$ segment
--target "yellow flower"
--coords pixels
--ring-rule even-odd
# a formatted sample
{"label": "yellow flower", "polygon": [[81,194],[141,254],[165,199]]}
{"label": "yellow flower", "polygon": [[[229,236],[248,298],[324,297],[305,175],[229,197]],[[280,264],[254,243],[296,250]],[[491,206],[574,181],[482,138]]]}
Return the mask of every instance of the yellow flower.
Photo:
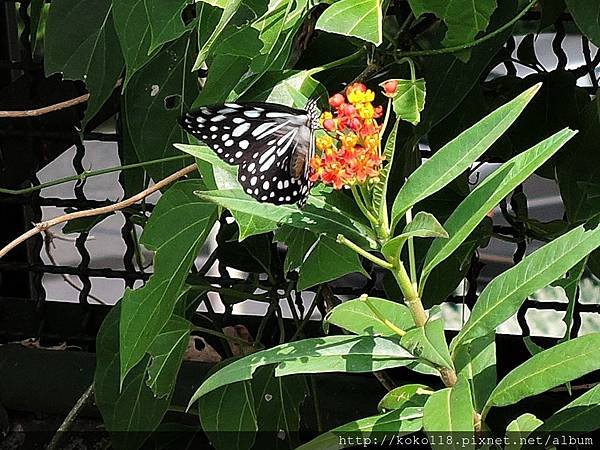
{"label": "yellow flower", "polygon": [[346,147],[350,148],[355,146],[358,142],[358,136],[353,132],[349,132],[351,133],[345,134],[341,137],[342,144]]}
{"label": "yellow flower", "polygon": [[333,141],[332,137],[328,135],[323,135],[325,136],[319,136],[316,140],[316,146],[319,150],[324,151],[331,149],[333,145]]}
{"label": "yellow flower", "polygon": [[353,90],[348,93],[347,97],[349,102],[353,104],[368,103],[374,101],[375,97],[374,92],[368,89],[364,92],[357,90]]}

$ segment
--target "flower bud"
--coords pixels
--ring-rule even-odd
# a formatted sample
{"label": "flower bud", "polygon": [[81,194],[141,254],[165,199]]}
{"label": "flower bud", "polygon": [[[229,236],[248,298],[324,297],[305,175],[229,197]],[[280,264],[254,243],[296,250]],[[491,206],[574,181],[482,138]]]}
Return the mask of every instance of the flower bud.
{"label": "flower bud", "polygon": [[336,127],[335,121],[332,119],[327,119],[323,121],[323,128],[328,131],[333,132],[331,131],[335,131]]}
{"label": "flower bud", "polygon": [[338,93],[329,98],[329,103],[333,108],[337,108],[341,106],[345,101],[344,96]]}
{"label": "flower bud", "polygon": [[382,85],[382,86],[384,90],[384,95],[391,97],[395,96],[397,92],[398,82],[398,81],[394,79],[386,81]]}

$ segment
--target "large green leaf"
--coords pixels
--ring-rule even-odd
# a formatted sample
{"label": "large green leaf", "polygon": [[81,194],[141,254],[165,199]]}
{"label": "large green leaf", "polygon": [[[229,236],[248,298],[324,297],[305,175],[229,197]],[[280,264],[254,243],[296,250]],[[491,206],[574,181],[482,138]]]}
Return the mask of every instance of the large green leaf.
{"label": "large green leaf", "polygon": [[423,407],[432,391],[428,386],[421,384],[407,384],[390,390],[380,401],[378,405],[378,411],[383,412],[387,412],[393,410],[404,409],[410,407]]}
{"label": "large green leaf", "polygon": [[421,116],[420,112],[424,109],[425,103],[425,79],[407,80],[398,79],[397,93],[393,101],[393,108],[397,117],[410,123],[416,125],[420,122]]}
{"label": "large green leaf", "polygon": [[433,13],[447,24],[448,30],[445,38],[443,42],[444,46],[450,47],[466,43],[472,41],[479,32],[486,30],[491,16],[496,8],[496,0],[481,0],[469,2],[465,2],[460,0],[409,0],[410,6],[416,17],[426,13]]}
{"label": "large green leaf", "polygon": [[124,85],[126,86],[135,73],[151,59],[149,52],[152,38],[145,0],[112,0],[114,25],[118,36],[126,67],[126,71]]}
{"label": "large green leaf", "polygon": [[217,42],[220,35],[232,19],[235,14],[242,3],[242,0],[233,0],[214,5],[214,2],[206,1],[206,3],[223,8],[223,12],[216,26],[204,44],[200,49],[193,67],[192,70],[198,70],[202,65],[211,51],[216,42]]}
{"label": "large green leaf", "polygon": [[[275,373],[277,377],[284,374],[322,372],[367,372],[405,365],[414,360],[412,355],[401,347],[397,339],[368,336],[330,336],[321,338],[314,338],[283,344],[270,349],[258,352],[233,362],[206,379],[190,400],[190,405],[202,396],[222,386],[241,381],[251,379],[255,370],[260,367],[272,364],[276,365]],[[289,368],[294,363],[293,370]]]}
{"label": "large green leaf", "polygon": [[123,67],[123,61],[112,17],[112,6],[110,0],[63,0],[51,4],[45,35],[44,65],[46,74],[61,72],[64,79],[83,80],[90,94],[83,122],[83,126],[97,113],[112,93]]}
{"label": "large green leaf", "polygon": [[224,386],[219,389],[209,393],[199,400],[198,409],[202,428],[208,437],[213,447],[218,450],[236,449],[241,450],[251,449],[255,441],[258,428],[258,421],[255,408],[255,398],[253,394],[251,383],[247,381],[243,381]]}
{"label": "large green leaf", "polygon": [[[420,430],[422,426],[422,420],[419,414],[412,411],[395,410],[388,413],[356,420],[346,424],[320,435],[309,442],[297,448],[297,450],[337,450],[350,447],[354,448],[358,438],[362,447],[370,446],[371,444],[380,443],[380,445],[385,445],[385,441],[381,444],[381,440],[387,433],[391,434],[386,438],[389,442],[393,442],[394,438],[414,433]],[[372,433],[378,434],[371,438]],[[394,444],[390,443],[390,447]]]}
{"label": "large green leaf", "polygon": [[380,0],[339,0],[327,8],[317,21],[316,28],[329,32],[349,36],[357,37],[377,45],[381,44],[383,39],[382,24],[383,20],[382,15],[382,6]]}
{"label": "large green leaf", "polygon": [[465,131],[438,151],[427,161],[411,174],[400,190],[394,202],[392,209],[392,223],[396,224],[407,210],[418,202],[441,189],[463,172],[493,144],[516,119],[539,89],[540,85],[535,85],[511,101],[499,108]]}
{"label": "large green leaf", "polygon": [[597,46],[600,46],[600,3],[594,0],[566,0],[567,7],[577,25],[583,34],[592,42]]}
{"label": "large green leaf", "polygon": [[284,272],[288,272],[296,269],[300,267],[304,261],[309,251],[318,240],[318,236],[313,232],[306,230],[300,230],[290,226],[283,225],[276,231],[275,236],[276,240],[283,243],[287,246],[287,251],[284,263]]}
{"label": "large green leaf", "polygon": [[444,368],[454,369],[451,357],[449,352],[444,333],[444,322],[438,305],[431,309],[429,318],[424,326],[415,327],[407,331],[400,341],[401,345],[410,352],[423,363],[431,365],[436,368],[446,367]]}
{"label": "large green leaf", "polygon": [[540,428],[540,431],[557,432],[591,432],[600,429],[600,385],[596,385],[582,395],[566,405],[547,419]]}
{"label": "large green leaf", "polygon": [[[463,378],[459,378],[457,383],[453,387],[442,389],[433,393],[427,401],[424,408],[423,426],[426,432],[431,433],[473,432],[473,409],[469,384],[467,380]],[[466,447],[458,447],[458,442],[456,447],[451,445],[446,448],[464,448]],[[465,448],[473,448],[472,445]]]}
{"label": "large green leaf", "polygon": [[248,195],[240,190],[235,190],[211,191],[200,191],[196,194],[205,200],[215,203],[232,211],[237,211],[253,215],[276,222],[290,225],[297,228],[307,229],[317,233],[326,233],[333,237],[340,233],[359,244],[366,245],[373,248],[376,246],[375,239],[366,228],[359,228],[357,224],[341,213],[331,209],[323,210],[324,200],[312,197],[304,208],[300,209],[294,205],[276,205],[268,203],[262,203],[258,209],[258,203]]}
{"label": "large green leaf", "polygon": [[507,162],[493,174],[485,179],[454,211],[444,224],[445,229],[449,235],[449,239],[436,239],[428,250],[421,276],[420,287],[422,292],[428,276],[434,268],[452,254],[494,207],[555,153],[577,133],[566,129],[548,138],[530,149],[516,156]]}
{"label": "large green leaf", "polygon": [[357,253],[347,247],[336,242],[336,240],[325,235],[321,235],[315,245],[307,256],[301,266],[297,285],[297,289],[301,290],[305,290],[318,284],[333,280],[347,274],[357,272],[369,276],[363,268]]}
{"label": "large green leaf", "polygon": [[515,314],[526,298],[534,292],[546,286],[565,273],[592,251],[600,245],[600,226],[594,229],[586,231],[582,225],[572,230],[524,258],[520,263],[498,276],[491,282],[487,286],[479,297],[468,320],[463,328],[453,341],[450,347],[453,351],[461,346],[478,337],[486,335],[494,330],[506,320]]}
{"label": "large green leaf", "polygon": [[385,243],[381,249],[382,254],[389,258],[397,258],[402,250],[404,244],[410,238],[419,237],[424,238],[431,237],[444,239],[448,238],[448,234],[442,226],[432,214],[421,211],[416,214],[412,221],[406,225],[402,233]]}
{"label": "large green leaf", "polygon": [[182,360],[183,355],[187,347],[190,333],[190,323],[186,320],[178,316],[173,315],[154,340],[148,350],[148,352],[151,356],[151,361],[148,367],[148,377],[147,384],[158,398],[169,394],[173,391],[177,374]]}
{"label": "large green leaf", "polygon": [[[394,336],[395,332],[388,327],[369,307],[364,299],[360,298],[341,303],[328,312],[324,319],[323,325],[326,329],[330,323],[353,333],[361,335],[371,335]],[[409,309],[405,305],[376,297],[369,297],[368,300],[375,309],[384,317],[397,327],[403,330],[407,330],[414,327],[414,322]]]}
{"label": "large green leaf", "polygon": [[173,186],[162,196],[144,230],[140,241],[145,247],[156,252],[154,260],[154,273],[144,287],[136,290],[127,290],[121,302],[120,341],[121,379],[124,379],[128,372],[140,362],[144,356],[152,347],[154,341],[169,321],[177,299],[181,295],[184,282],[192,263],[216,219],[216,208],[212,205],[201,201],[194,195],[194,191],[201,187],[201,182],[194,180],[179,182]]}
{"label": "large green leaf", "polygon": [[508,374],[500,381],[491,394],[484,409],[485,411],[494,406],[504,406],[513,404],[523,399],[546,391],[554,387],[575,379],[600,368],[600,359],[596,357],[600,343],[600,333],[593,333],[560,344],[536,354]]}
{"label": "large green leaf", "polygon": [[120,383],[119,354],[119,324],[120,306],[116,305],[107,315],[98,333],[96,344],[96,366],[94,378],[94,387],[96,404],[102,415],[104,424],[110,433],[113,447],[117,449],[134,450],[140,447],[150,434],[160,423],[170,403],[171,394],[158,398],[146,384],[146,369],[149,358],[146,358],[130,372],[122,383]]}
{"label": "large green leaf", "polygon": [[151,54],[164,44],[178,38],[185,33],[191,24],[187,25],[183,22],[182,13],[184,9],[188,4],[190,0],[145,0],[146,8],[151,34],[151,44],[148,53]]}
{"label": "large green leaf", "polygon": [[[195,97],[198,90],[197,82],[189,72],[191,56],[189,37],[185,36],[164,48],[148,63],[136,72],[126,88],[122,107],[125,127],[127,126],[131,142],[140,161],[154,160],[179,154],[172,147],[173,142],[183,142],[185,134],[178,122],[183,113]],[[154,180],[162,179],[183,166],[184,162],[172,162],[149,166],[145,169]],[[175,107],[169,109],[169,99],[175,103]]]}

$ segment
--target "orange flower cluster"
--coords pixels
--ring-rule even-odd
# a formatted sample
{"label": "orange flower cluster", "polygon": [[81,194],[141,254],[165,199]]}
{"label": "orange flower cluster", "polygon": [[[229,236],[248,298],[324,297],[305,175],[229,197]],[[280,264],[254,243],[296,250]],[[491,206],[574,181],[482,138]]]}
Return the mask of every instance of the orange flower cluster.
{"label": "orange flower cluster", "polygon": [[382,106],[373,107],[374,93],[361,83],[355,83],[348,87],[344,95],[338,93],[329,98],[329,104],[334,110],[334,114],[325,111],[321,116],[321,125],[329,133],[316,139],[316,147],[321,152],[310,160],[311,171],[310,181],[320,181],[337,189],[363,183],[378,176],[382,161],[382,157],[380,153],[380,127],[376,119],[382,116]]}

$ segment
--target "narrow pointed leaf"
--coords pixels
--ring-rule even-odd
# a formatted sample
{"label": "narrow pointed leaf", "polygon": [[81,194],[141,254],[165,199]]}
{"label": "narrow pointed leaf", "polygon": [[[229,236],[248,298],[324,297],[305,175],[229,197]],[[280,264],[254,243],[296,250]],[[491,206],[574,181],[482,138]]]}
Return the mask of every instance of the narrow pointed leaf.
{"label": "narrow pointed leaf", "polygon": [[502,379],[491,394],[485,408],[488,409],[494,406],[505,406],[513,404],[523,399],[546,391],[564,383],[571,381],[600,368],[600,360],[597,356],[600,343],[600,333],[592,333],[554,346],[535,355],[513,370]]}
{"label": "narrow pointed leaf", "polygon": [[420,201],[441,189],[460,174],[469,168],[471,164],[481,156],[508,128],[516,119],[524,109],[540,87],[539,83],[527,90],[511,101],[496,110],[462,133],[438,151],[414,172],[410,176],[399,192],[392,207],[392,223],[396,224],[407,210]]}
{"label": "narrow pointed leaf", "polygon": [[600,429],[600,385],[596,385],[588,391],[562,408],[545,421],[539,431],[558,432],[591,432]]}
{"label": "narrow pointed leaf", "polygon": [[206,379],[190,400],[190,405],[202,396],[222,386],[236,382],[251,379],[254,372],[258,367],[272,364],[276,364],[276,375],[284,374],[291,374],[286,366],[295,362],[295,373],[305,373],[302,368],[302,364],[306,364],[306,371],[311,372],[315,371],[326,372],[338,371],[349,372],[366,372],[404,365],[414,359],[411,355],[399,345],[398,340],[383,337],[361,336],[330,336],[321,338],[314,338],[283,344],[242,358],[233,362]]}
{"label": "narrow pointed leaf", "polygon": [[575,135],[575,131],[564,129],[528,150],[516,156],[504,164],[493,174],[488,177],[462,201],[445,222],[444,227],[449,235],[449,239],[436,239],[428,250],[421,278],[420,289],[423,290],[428,276],[434,268],[451,255],[495,206],[554,154]]}
{"label": "narrow pointed leaf", "polygon": [[529,413],[525,413],[509,423],[506,430],[508,434],[510,432],[508,443],[505,448],[507,450],[517,450],[522,448],[521,441],[526,439],[535,429],[539,427],[543,422],[534,415]]}
{"label": "narrow pointed leaf", "polygon": [[479,297],[469,319],[450,345],[452,351],[478,337],[483,336],[493,331],[506,320],[515,314],[527,297],[539,289],[543,288],[562,275],[600,245],[600,226],[594,229],[586,231],[582,225],[561,236],[525,258],[518,264],[495,278],[484,290]]}
{"label": "narrow pointed leaf", "polygon": [[387,197],[388,184],[389,174],[392,167],[395,151],[396,140],[399,120],[396,120],[388,136],[384,149],[384,155],[385,165],[379,173],[379,180],[375,185],[373,189],[373,203],[374,209],[377,213],[379,218],[387,217],[388,213],[386,196]]}

